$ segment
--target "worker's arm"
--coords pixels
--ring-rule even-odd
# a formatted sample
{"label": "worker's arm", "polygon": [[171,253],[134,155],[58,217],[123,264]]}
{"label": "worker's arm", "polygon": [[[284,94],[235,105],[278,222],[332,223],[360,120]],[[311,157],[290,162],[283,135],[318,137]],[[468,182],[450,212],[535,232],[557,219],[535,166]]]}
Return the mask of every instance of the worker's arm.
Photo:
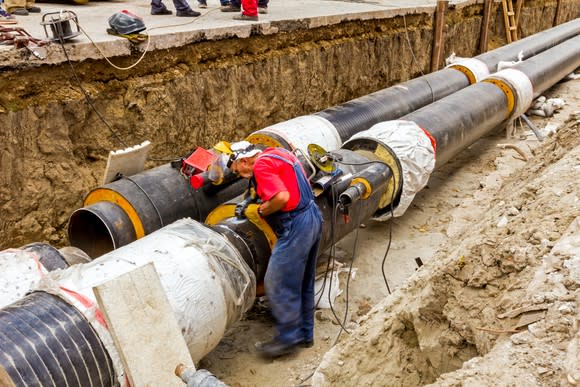
{"label": "worker's arm", "polygon": [[262,216],[266,216],[274,213],[282,209],[286,205],[290,198],[290,195],[288,191],[281,191],[276,194],[269,200],[262,203],[259,208],[259,212]]}

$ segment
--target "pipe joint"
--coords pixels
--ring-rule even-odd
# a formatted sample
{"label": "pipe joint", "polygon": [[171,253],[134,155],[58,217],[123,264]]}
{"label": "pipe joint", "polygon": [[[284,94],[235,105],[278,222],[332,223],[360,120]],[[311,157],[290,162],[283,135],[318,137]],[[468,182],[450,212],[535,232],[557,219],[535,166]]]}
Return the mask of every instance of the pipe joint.
{"label": "pipe joint", "polygon": [[508,119],[516,118],[525,113],[533,101],[533,85],[527,75],[521,71],[513,68],[509,68],[500,71],[490,76],[483,80],[484,82],[488,82],[493,84],[502,90],[506,96],[507,100],[509,114]]}
{"label": "pipe joint", "polygon": [[486,64],[480,60],[473,58],[465,58],[457,62],[451,64],[446,67],[451,68],[459,71],[465,74],[471,84],[477,83],[489,75],[489,70]]}

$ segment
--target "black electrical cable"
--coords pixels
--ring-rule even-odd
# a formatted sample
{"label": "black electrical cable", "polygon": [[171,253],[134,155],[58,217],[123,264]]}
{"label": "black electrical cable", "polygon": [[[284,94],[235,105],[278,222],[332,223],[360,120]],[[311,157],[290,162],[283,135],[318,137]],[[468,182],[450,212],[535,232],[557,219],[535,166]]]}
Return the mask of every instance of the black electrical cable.
{"label": "black electrical cable", "polygon": [[161,228],[165,226],[163,220],[163,219],[158,208],[154,202],[148,194],[136,181],[129,177],[125,176],[120,176],[123,178],[128,180],[134,184],[138,189],[142,191],[142,192],[149,201],[155,210],[157,214],[160,221],[161,227]]}
{"label": "black electrical cable", "polygon": [[[390,206],[390,210],[391,218],[389,221],[389,235],[387,248],[384,255],[381,265],[381,269],[383,277],[388,293],[391,294],[391,292],[385,272],[384,267],[391,245],[392,241],[392,220],[394,216],[394,211],[393,204],[395,192],[394,193],[394,189],[391,194]],[[357,165],[362,166],[376,163],[384,165],[389,169],[392,176],[393,174],[392,168],[386,163],[382,161],[376,160],[371,161],[362,163],[349,163],[342,161],[335,160],[338,164],[351,165]]]}
{"label": "black electrical cable", "polygon": [[[77,74],[65,48],[63,39],[60,36],[59,42],[62,48],[66,59],[72,71],[72,73],[79,88],[82,92],[87,102],[100,119],[110,131],[120,144],[126,148],[129,147],[122,139],[118,133],[107,121],[101,113],[97,110],[92,101],[88,93],[84,88]],[[147,160],[159,162],[169,162],[175,160],[175,158],[158,158],[148,157]]]}
{"label": "black electrical cable", "polygon": [[69,65],[72,71],[74,77],[87,102],[100,119],[107,127],[120,143],[126,148],[129,146],[123,141],[119,135],[105,119],[93,104],[91,99],[87,92],[82,85],[82,84],[67,53],[62,35],[59,40],[64,54]]}

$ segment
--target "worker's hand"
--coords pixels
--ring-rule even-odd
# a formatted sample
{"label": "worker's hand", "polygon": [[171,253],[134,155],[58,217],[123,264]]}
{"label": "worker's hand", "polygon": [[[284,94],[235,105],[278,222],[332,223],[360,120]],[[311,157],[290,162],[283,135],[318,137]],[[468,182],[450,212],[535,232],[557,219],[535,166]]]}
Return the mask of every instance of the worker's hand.
{"label": "worker's hand", "polygon": [[246,218],[245,212],[252,200],[246,199],[236,205],[235,211],[235,215],[238,219],[242,219]]}

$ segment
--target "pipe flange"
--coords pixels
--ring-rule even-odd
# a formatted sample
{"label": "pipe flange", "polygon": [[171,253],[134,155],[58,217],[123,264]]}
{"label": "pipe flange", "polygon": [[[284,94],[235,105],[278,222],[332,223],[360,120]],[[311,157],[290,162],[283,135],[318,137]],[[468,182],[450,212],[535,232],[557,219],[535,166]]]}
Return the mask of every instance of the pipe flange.
{"label": "pipe flange", "polygon": [[532,83],[526,74],[519,70],[512,68],[508,68],[495,73],[482,81],[494,84],[505,93],[508,100],[508,108],[509,114],[508,119],[518,117],[526,112],[533,101],[534,92]]}
{"label": "pipe flange", "polygon": [[445,68],[452,68],[461,72],[465,74],[471,84],[477,83],[489,75],[489,70],[486,64],[480,60],[473,58],[464,58],[457,62],[450,64]]}

